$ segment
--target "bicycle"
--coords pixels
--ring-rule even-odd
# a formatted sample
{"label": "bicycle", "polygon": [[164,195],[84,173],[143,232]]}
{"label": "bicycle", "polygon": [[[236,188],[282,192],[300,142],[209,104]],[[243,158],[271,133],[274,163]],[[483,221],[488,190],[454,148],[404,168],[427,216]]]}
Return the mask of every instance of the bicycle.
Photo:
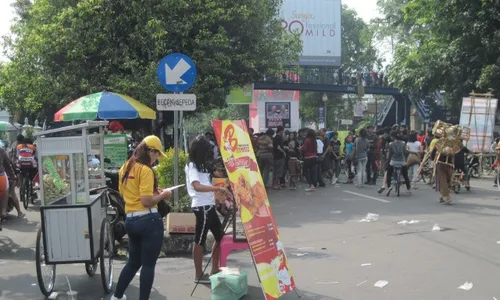
{"label": "bicycle", "polygon": [[[393,175],[394,177],[394,186],[396,194],[399,198],[400,194],[401,178],[401,167],[393,167],[394,171]],[[391,192],[392,189],[389,189],[387,193],[387,196],[389,196]]]}
{"label": "bicycle", "polygon": [[22,168],[21,167],[20,176],[20,184],[19,188],[20,200],[23,204],[24,209],[28,209],[29,203],[34,204],[35,198],[33,186],[33,182],[30,169]]}

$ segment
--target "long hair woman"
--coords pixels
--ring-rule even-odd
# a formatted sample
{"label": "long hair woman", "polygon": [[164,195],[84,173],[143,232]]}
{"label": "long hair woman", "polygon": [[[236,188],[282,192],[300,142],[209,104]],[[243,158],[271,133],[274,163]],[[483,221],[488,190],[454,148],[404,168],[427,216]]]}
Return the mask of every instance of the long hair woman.
{"label": "long hair woman", "polygon": [[162,218],[157,209],[158,202],[171,198],[171,191],[158,189],[158,181],[151,166],[161,157],[166,155],[162,152],[162,144],[158,137],[152,135],[146,137],[136,148],[132,156],[121,168],[119,174],[119,190],[125,202],[126,218],[126,228],[129,239],[129,258],[120,275],[115,292],[110,300],[126,300],[124,292],[138,271],[142,267],[140,275],[140,293],[139,300],[145,300],[149,299],[155,275],[155,267],[163,242],[164,227]]}
{"label": "long hair woman", "polygon": [[307,192],[314,191],[317,185],[317,166],[318,168],[317,159],[317,149],[316,134],[313,129],[309,129],[301,149],[303,152],[304,161],[303,168],[304,177],[305,176],[309,186],[304,190]]}
{"label": "long hair woman", "polygon": [[215,208],[215,199],[214,192],[228,193],[225,188],[212,185],[211,177],[213,170],[212,164],[213,156],[209,140],[203,136],[198,136],[192,143],[189,152],[189,161],[185,168],[187,191],[192,200],[191,206],[196,218],[195,235],[193,249],[193,257],[195,269],[195,281],[204,284],[210,284],[209,274],[203,274],[202,268],[203,250],[209,229],[214,236],[215,242],[212,248],[212,267],[211,274],[219,273],[219,261],[220,245],[223,235],[220,221]]}

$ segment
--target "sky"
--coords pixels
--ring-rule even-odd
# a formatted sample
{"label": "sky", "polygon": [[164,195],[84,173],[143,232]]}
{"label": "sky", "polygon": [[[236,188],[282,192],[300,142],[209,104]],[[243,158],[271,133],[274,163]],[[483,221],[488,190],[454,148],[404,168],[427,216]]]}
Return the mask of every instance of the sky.
{"label": "sky", "polygon": [[[378,15],[377,5],[376,4],[377,0],[342,0],[342,3],[355,10],[361,18],[368,22],[373,18],[377,17]],[[0,0],[0,36],[2,36],[9,33],[10,29],[9,30],[11,20],[14,18],[14,14],[11,5],[15,0]],[[0,52],[0,59],[2,55]]]}

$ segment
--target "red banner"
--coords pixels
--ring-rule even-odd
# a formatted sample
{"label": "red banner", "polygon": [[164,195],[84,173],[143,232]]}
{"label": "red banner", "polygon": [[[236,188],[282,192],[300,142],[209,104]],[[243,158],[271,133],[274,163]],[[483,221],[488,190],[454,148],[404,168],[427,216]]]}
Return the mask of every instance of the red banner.
{"label": "red banner", "polygon": [[277,226],[269,203],[267,194],[258,166],[245,121],[214,120],[212,123],[229,179],[239,210],[244,229],[257,270],[265,296],[267,300],[277,299],[283,295],[295,289],[295,283],[289,267],[283,244],[280,240]]}

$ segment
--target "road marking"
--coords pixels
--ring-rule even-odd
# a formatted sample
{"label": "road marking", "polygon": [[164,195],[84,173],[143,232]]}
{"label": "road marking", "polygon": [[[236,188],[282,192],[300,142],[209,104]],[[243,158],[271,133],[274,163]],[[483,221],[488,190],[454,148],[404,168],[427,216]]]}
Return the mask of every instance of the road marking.
{"label": "road marking", "polygon": [[349,191],[345,190],[343,192],[358,196],[373,200],[375,200],[384,203],[390,203],[391,201],[379,198],[369,196],[362,194]]}

